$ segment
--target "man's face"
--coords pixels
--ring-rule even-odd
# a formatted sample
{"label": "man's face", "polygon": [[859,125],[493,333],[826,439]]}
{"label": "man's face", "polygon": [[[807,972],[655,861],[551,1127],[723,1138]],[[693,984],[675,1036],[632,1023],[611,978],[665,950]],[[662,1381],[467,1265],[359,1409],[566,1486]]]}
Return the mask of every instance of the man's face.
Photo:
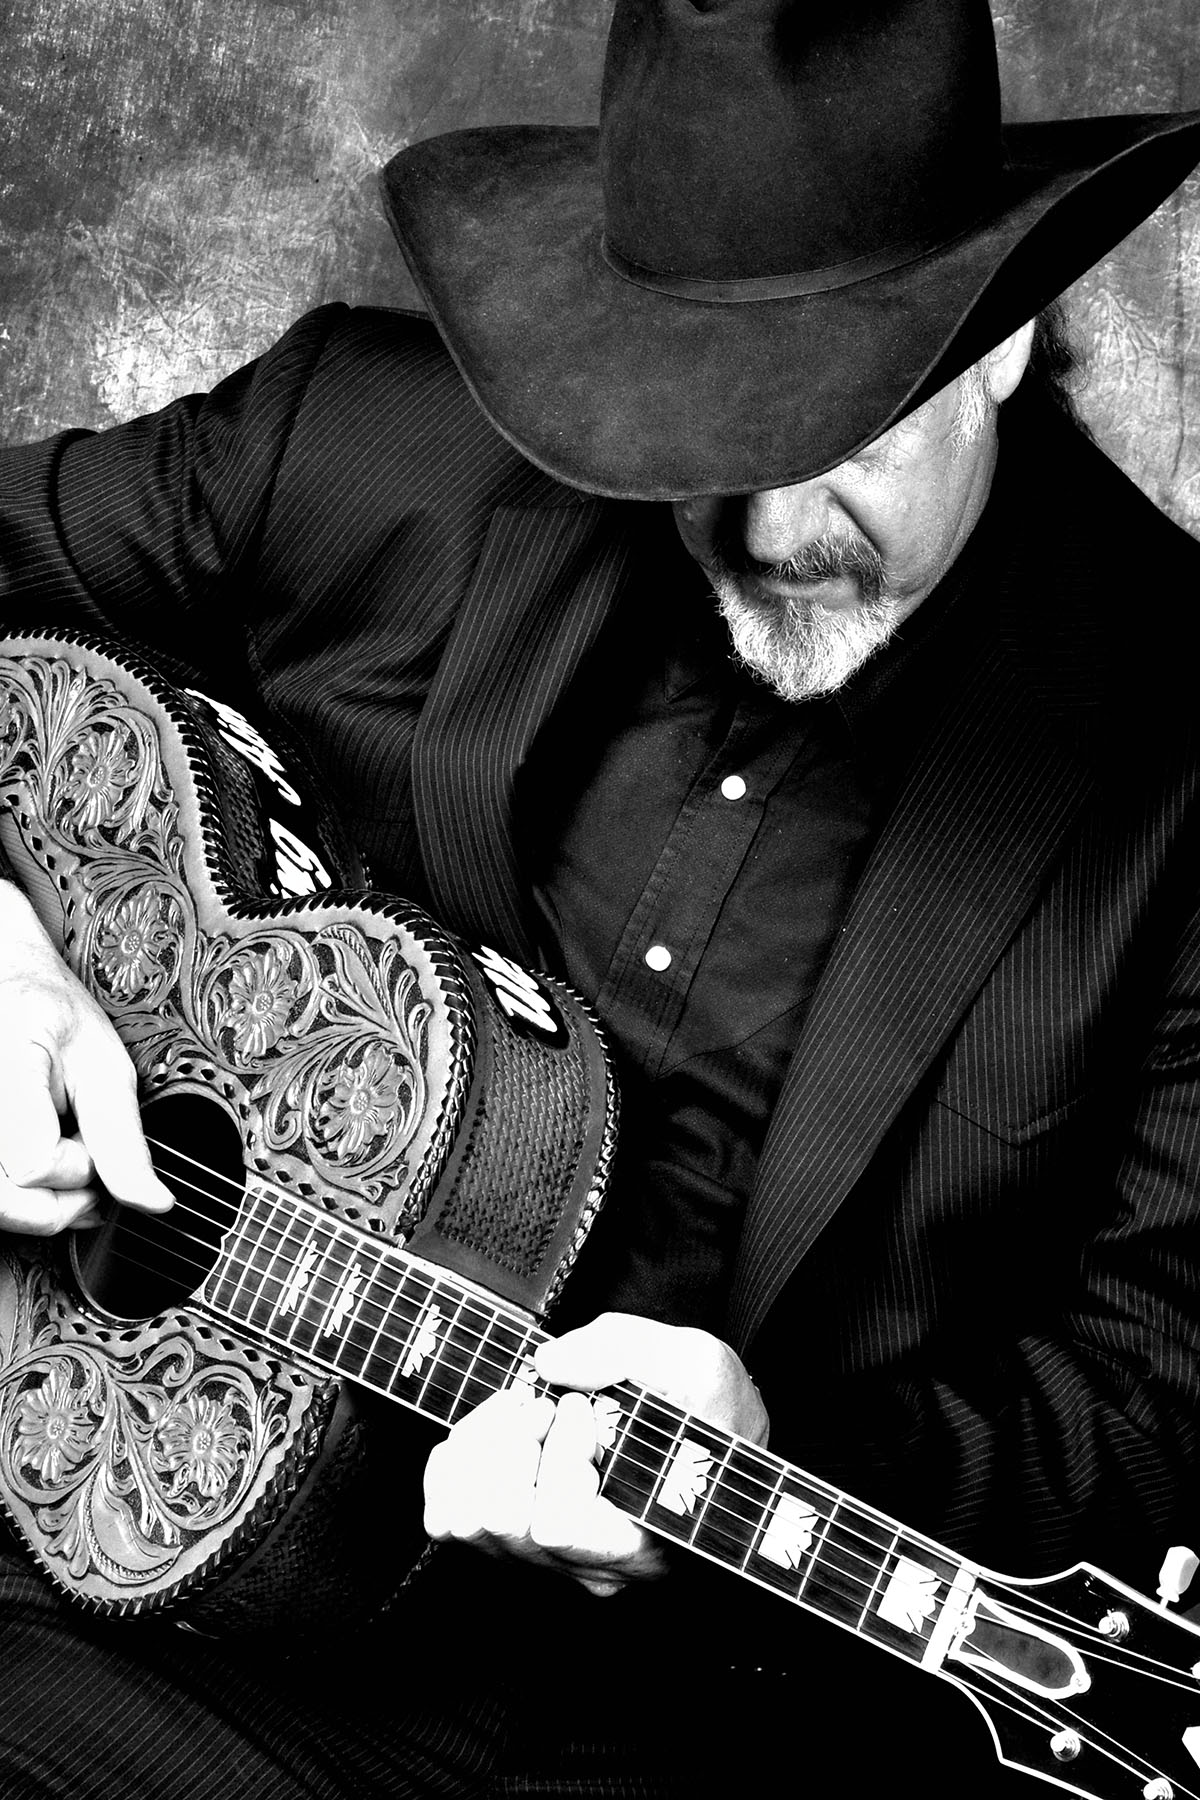
{"label": "man's face", "polygon": [[990,485],[996,454],[995,414],[978,371],[967,372],[854,458],[821,477],[794,486],[738,497],[709,497],[675,504],[675,519],[684,544],[709,575],[738,656],[788,700],[804,699],[839,686],[931,592],[961,550],[981,513]]}

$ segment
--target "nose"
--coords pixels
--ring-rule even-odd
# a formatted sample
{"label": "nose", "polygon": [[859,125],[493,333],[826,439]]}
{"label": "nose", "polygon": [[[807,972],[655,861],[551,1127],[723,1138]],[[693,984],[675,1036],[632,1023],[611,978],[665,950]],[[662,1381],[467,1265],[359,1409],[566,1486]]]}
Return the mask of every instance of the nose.
{"label": "nose", "polygon": [[751,494],[743,501],[742,538],[746,553],[756,561],[769,565],[781,564],[805,545],[821,535],[829,523],[828,497],[822,483],[815,481]]}

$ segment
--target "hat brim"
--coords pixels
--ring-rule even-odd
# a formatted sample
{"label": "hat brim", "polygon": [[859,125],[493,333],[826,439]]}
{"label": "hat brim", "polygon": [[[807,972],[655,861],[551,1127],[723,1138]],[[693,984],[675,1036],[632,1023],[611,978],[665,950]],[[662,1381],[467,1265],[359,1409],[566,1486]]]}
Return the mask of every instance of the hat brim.
{"label": "hat brim", "polygon": [[853,455],[1054,298],[1145,218],[1200,161],[1200,112],[1022,124],[1005,128],[1005,171],[986,211],[966,233],[902,266],[825,292],[789,298],[715,303],[648,290],[617,274],[601,253],[597,131],[589,128],[518,126],[461,131],[425,140],[394,157],[383,172],[384,207],[425,301],[473,395],[496,427],[532,462],[571,486],[621,499],[679,499],[703,494],[748,492],[807,480]]}

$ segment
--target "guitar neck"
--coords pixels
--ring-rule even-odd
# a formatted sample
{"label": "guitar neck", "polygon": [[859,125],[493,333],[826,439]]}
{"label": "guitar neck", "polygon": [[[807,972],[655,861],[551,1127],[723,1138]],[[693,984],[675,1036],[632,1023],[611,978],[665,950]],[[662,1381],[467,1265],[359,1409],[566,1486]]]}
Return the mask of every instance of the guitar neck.
{"label": "guitar neck", "polygon": [[[975,1583],[976,1569],[942,1547],[769,1453],[702,1421],[630,1382],[595,1397],[600,1429],[601,1492],[649,1528],[764,1587],[918,1663],[939,1667]],[[470,1284],[390,1245],[379,1244],[252,1181],[238,1219],[202,1292],[211,1308],[280,1349],[303,1357],[448,1427],[495,1391],[521,1382],[539,1394],[550,1391],[533,1370],[532,1353],[545,1336],[527,1317]]]}

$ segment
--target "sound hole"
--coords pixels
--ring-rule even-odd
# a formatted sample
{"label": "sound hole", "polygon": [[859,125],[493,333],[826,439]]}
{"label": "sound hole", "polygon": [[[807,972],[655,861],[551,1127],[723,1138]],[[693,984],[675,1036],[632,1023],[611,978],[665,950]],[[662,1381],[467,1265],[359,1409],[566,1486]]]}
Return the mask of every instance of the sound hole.
{"label": "sound hole", "polygon": [[232,1120],[216,1102],[192,1093],[158,1096],[143,1108],[143,1126],[156,1172],[173,1194],[176,1204],[164,1215],[151,1215],[114,1203],[102,1226],[73,1234],[71,1258],[83,1293],[99,1309],[117,1320],[143,1320],[193,1297],[216,1260],[223,1235],[234,1222],[242,1199],[245,1175],[239,1134]]}

